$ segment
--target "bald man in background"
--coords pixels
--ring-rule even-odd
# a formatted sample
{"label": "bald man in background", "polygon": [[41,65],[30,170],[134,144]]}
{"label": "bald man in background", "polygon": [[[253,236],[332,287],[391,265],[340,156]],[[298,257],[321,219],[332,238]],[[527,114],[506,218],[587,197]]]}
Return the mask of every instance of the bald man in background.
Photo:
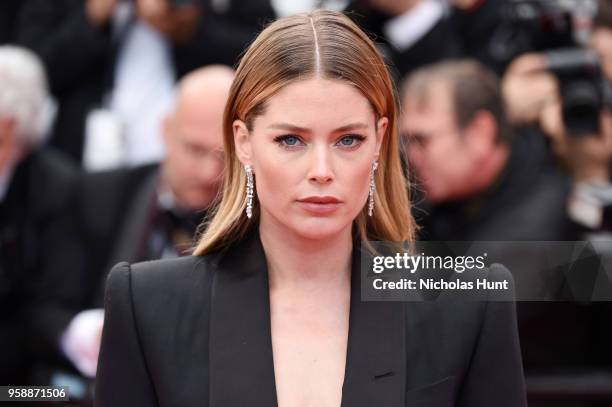
{"label": "bald man in background", "polygon": [[107,272],[113,264],[121,261],[136,262],[185,255],[191,246],[194,232],[219,191],[223,166],[223,135],[222,120],[225,103],[234,74],[231,68],[224,66],[209,66],[190,73],[179,84],[174,110],[161,123],[166,152],[162,163],[134,168],[87,174],[80,181],[72,208],[66,215],[65,236],[57,236],[65,242],[64,249],[54,254],[45,264],[44,278],[38,289],[37,301],[32,308],[33,347],[43,366],[33,384],[71,385],[72,397],[88,401],[91,395],[91,379],[95,376],[100,333],[103,321],[103,290]]}
{"label": "bald man in background", "polygon": [[224,66],[211,66],[190,74],[179,84],[177,105],[175,109],[163,122],[163,136],[166,149],[166,158],[162,169],[165,179],[180,203],[189,209],[201,209],[207,207],[216,194],[223,156],[223,137],[222,120],[225,102],[233,76],[231,69]]}

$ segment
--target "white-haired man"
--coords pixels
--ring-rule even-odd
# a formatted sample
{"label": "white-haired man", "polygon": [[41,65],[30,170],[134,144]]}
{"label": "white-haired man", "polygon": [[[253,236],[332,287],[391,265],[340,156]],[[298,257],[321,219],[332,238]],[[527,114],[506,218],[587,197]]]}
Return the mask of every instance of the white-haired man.
{"label": "white-haired man", "polygon": [[64,198],[74,183],[76,173],[74,168],[57,153],[41,148],[50,120],[49,99],[44,70],[41,63],[35,55],[23,49],[11,46],[0,46],[0,143],[0,384],[26,384],[28,365],[25,347],[25,312],[30,284],[35,281],[44,250],[53,250],[53,224],[65,202]]}

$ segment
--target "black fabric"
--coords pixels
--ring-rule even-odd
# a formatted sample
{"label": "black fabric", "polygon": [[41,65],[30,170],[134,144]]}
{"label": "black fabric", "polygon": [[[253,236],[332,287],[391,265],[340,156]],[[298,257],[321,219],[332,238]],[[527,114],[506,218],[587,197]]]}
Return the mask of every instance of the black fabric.
{"label": "black fabric", "polygon": [[20,0],[4,0],[0,2],[0,44],[10,43],[14,41],[17,18],[21,2]]}
{"label": "black fabric", "polygon": [[177,44],[174,50],[177,72],[179,78],[196,67],[212,64],[222,64],[237,67],[241,55],[264,27],[276,18],[269,0],[235,0],[228,2],[227,10],[217,10],[212,4],[213,0],[205,0],[203,6],[204,12],[192,39],[184,44]]}
{"label": "black fabric", "polygon": [[26,384],[30,362],[30,354],[26,346],[27,328],[26,308],[30,300],[34,283],[40,278],[40,270],[47,253],[57,250],[57,223],[66,205],[66,199],[75,185],[77,169],[72,166],[66,158],[51,150],[37,150],[23,159],[14,170],[5,198],[0,205],[0,384]]}
{"label": "black fabric", "polygon": [[[97,374],[95,406],[269,406],[276,405],[270,326],[269,294],[266,261],[258,232],[254,229],[247,238],[224,252],[136,264],[121,263],[112,270],[108,278],[105,300],[105,323]],[[360,301],[359,251],[355,249],[353,261],[347,361],[343,389],[343,406],[505,406],[526,406],[513,302],[460,302],[412,303]],[[507,270],[499,266],[490,269],[491,276],[508,277]]]}
{"label": "black fabric", "polygon": [[454,27],[454,31],[458,34],[463,49],[467,57],[475,58],[484,64],[493,69],[499,74],[502,74],[507,66],[515,55],[507,55],[498,48],[504,45],[499,43],[502,39],[497,36],[498,29],[503,22],[503,8],[505,0],[481,0],[476,2],[476,6],[470,9],[460,9],[453,6],[450,17],[450,20]]}
{"label": "black fabric", "polygon": [[443,60],[460,58],[465,56],[463,48],[449,19],[442,18],[421,38],[417,42],[407,49],[400,51],[392,49],[391,55],[402,78],[403,77],[416,69],[426,65],[442,61]]}

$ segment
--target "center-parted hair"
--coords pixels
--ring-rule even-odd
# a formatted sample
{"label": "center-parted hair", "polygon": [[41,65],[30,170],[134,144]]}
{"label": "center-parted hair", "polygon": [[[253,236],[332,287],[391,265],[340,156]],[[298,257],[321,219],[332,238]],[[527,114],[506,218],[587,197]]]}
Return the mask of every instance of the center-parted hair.
{"label": "center-parted hair", "polygon": [[414,241],[415,226],[410,207],[407,181],[402,171],[397,127],[398,99],[389,71],[380,53],[365,33],[347,17],[338,12],[319,10],[311,13],[298,14],[277,20],[264,29],[249,47],[240,62],[230,92],[223,117],[225,154],[224,184],[209,223],[202,226],[204,231],[194,252],[195,255],[202,255],[214,250],[226,248],[242,239],[249,229],[259,221],[258,204],[254,205],[253,217],[249,220],[244,213],[246,205],[246,177],[241,163],[236,156],[232,124],[237,119],[244,121],[249,131],[253,129],[254,119],[265,112],[267,101],[284,87],[296,82],[316,77],[344,82],[357,88],[369,101],[377,120],[387,116],[389,124],[380,149],[378,169],[375,174],[375,209],[372,217],[368,217],[366,205],[354,222],[354,233],[363,241],[377,240],[396,242]]}

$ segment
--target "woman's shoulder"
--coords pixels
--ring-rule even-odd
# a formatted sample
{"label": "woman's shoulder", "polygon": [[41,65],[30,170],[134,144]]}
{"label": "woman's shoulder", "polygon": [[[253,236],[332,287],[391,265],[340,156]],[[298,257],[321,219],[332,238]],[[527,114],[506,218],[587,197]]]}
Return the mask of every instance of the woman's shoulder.
{"label": "woman's shoulder", "polygon": [[114,266],[110,272],[106,283],[107,297],[113,291],[121,290],[116,286],[122,286],[127,289],[134,300],[143,301],[163,301],[167,299],[188,298],[191,291],[201,296],[203,287],[210,286],[215,271],[214,260],[211,256],[185,256],[177,258],[149,261],[131,264],[127,262],[121,262]]}
{"label": "woman's shoulder", "polygon": [[[203,377],[201,371],[206,366],[208,352],[205,344],[208,337],[214,271],[207,257],[188,256],[183,258],[153,261],[133,264],[125,262],[117,264],[111,271],[107,281],[104,303],[105,307],[105,318],[100,359],[105,361],[106,381],[118,372],[111,366],[119,366],[139,372],[141,379],[149,383],[150,379],[157,383],[175,383],[176,376],[188,372],[193,373],[196,378]],[[174,394],[176,389],[164,387],[163,392]]]}
{"label": "woman's shoulder", "polygon": [[131,271],[133,278],[153,280],[160,279],[165,279],[176,280],[187,276],[194,275],[207,277],[212,273],[211,260],[209,256],[195,256],[190,255],[186,256],[168,259],[153,260],[130,264]]}

